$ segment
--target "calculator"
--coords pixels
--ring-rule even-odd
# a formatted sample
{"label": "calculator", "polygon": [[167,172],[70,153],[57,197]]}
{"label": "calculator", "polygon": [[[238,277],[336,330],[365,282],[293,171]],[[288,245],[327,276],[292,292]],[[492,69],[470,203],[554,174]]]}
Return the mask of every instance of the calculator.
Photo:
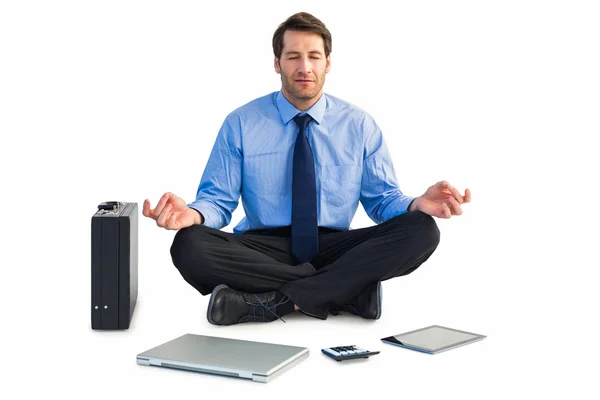
{"label": "calculator", "polygon": [[379,354],[379,351],[370,351],[366,350],[354,345],[344,346],[333,347],[322,349],[322,352],[326,355],[338,361],[360,358],[367,358],[373,355]]}

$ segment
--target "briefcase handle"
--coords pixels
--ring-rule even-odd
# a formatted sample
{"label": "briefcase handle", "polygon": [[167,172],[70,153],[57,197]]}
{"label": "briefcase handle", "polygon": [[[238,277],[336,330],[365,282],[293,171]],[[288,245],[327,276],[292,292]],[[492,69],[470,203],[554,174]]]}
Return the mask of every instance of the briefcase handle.
{"label": "briefcase handle", "polygon": [[103,202],[98,205],[98,210],[110,211],[114,211],[115,212],[119,209],[120,205],[120,202],[116,201],[109,201],[107,202]]}

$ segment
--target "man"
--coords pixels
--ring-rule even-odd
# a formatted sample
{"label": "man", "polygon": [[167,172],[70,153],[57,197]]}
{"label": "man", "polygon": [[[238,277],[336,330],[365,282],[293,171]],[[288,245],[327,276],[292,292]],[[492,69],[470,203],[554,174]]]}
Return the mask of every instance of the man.
{"label": "man", "polygon": [[[171,193],[164,193],[154,210],[146,199],[142,214],[155,220],[159,227],[178,231],[171,248],[172,259],[184,279],[203,295],[212,293],[207,312],[208,322],[218,325],[229,325],[243,322],[272,321],[297,310],[321,319],[344,310],[368,319],[379,319],[381,314],[381,281],[410,273],[429,258],[439,243],[439,231],[432,217],[445,218],[462,214],[461,205],[470,201],[471,194],[468,188],[463,196],[446,181],[438,182],[417,198],[404,195],[398,188],[391,159],[379,128],[369,115],[348,103],[322,92],[325,78],[331,67],[331,34],[320,20],[307,13],[297,13],[280,25],[273,36],[274,66],[282,81],[282,90],[250,102],[227,116],[220,130],[199,186],[196,200],[190,204]],[[359,201],[376,225],[368,228],[348,230]],[[241,196],[246,215],[231,234],[218,230],[228,224]]]}

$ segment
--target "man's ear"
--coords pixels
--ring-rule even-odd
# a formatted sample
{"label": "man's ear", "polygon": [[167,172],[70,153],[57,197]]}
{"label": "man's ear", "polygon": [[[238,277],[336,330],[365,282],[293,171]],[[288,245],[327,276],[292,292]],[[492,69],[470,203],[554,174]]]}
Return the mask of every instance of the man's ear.
{"label": "man's ear", "polygon": [[279,62],[279,60],[276,56],[274,59],[274,64],[275,72],[278,74],[282,73],[281,72]]}
{"label": "man's ear", "polygon": [[328,73],[329,73],[329,72],[331,68],[331,56],[328,56],[327,59],[326,63],[326,67],[325,72]]}

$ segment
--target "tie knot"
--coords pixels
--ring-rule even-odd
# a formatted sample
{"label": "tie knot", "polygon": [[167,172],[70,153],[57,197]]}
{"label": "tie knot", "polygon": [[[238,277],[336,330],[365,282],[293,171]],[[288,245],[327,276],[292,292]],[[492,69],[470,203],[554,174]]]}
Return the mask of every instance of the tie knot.
{"label": "tie knot", "polygon": [[295,122],[299,127],[301,131],[305,131],[308,124],[314,119],[308,114],[304,114],[302,115],[298,114],[293,118]]}

